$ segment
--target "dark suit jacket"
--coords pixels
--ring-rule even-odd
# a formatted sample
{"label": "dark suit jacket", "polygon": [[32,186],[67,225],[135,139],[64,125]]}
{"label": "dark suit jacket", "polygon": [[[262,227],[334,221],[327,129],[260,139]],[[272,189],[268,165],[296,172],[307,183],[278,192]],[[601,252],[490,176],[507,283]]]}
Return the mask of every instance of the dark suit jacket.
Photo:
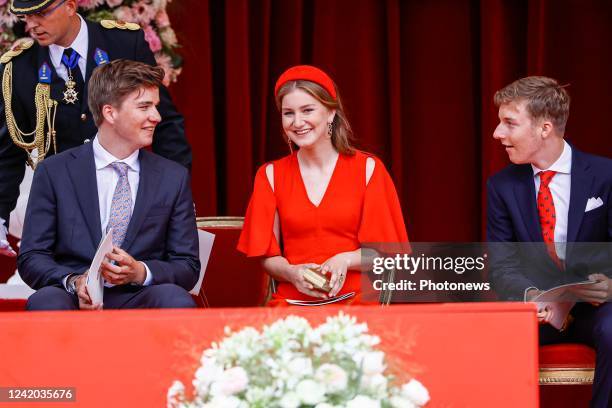
{"label": "dark suit jacket", "polygon": [[[533,172],[530,165],[511,165],[489,178],[487,185],[488,202],[487,213],[487,241],[495,243],[513,243],[520,242],[541,244],[490,244],[489,276],[498,294],[507,299],[523,300],[525,288],[547,289],[561,284],[584,279],[589,273],[600,272],[610,275],[610,244],[578,244],[599,242],[604,243],[612,241],[612,160],[584,153],[572,148],[571,186],[568,219],[566,266],[564,271],[559,270],[548,256],[544,247],[536,204],[536,195]],[[585,212],[587,202],[590,197],[601,198],[603,205],[591,211]]]}
{"label": "dark suit jacket", "polygon": [[[23,131],[29,132],[34,129],[36,121],[34,98],[35,87],[38,82],[38,69],[46,61],[52,71],[51,98],[59,102],[55,123],[58,153],[83,144],[85,139],[93,139],[97,131],[87,104],[87,94],[83,95],[79,94],[79,103],[72,105],[62,102],[65,87],[64,80],[58,76],[51,62],[48,47],[40,47],[36,42],[32,47],[12,59],[13,67],[12,106],[14,115],[18,125]],[[155,59],[146,41],[142,30],[135,31],[103,28],[99,23],[87,21],[89,38],[85,82],[87,84],[95,67],[94,54],[96,48],[106,51],[110,60],[121,59],[128,59],[155,65]],[[161,86],[159,111],[163,121],[156,127],[152,148],[154,152],[190,168],[191,164],[191,150],[184,133],[184,119],[177,111],[166,88]],[[0,216],[6,220],[14,207],[19,193],[18,188],[23,178],[26,155],[25,151],[15,146],[7,132],[4,108],[4,100],[0,97],[0,177]],[[0,78],[4,70],[3,65],[0,69]],[[81,120],[84,113],[85,120]],[[53,153],[52,147],[49,154]]]}
{"label": "dark suit jacket", "polygon": [[[94,158],[92,145],[89,143],[43,160],[35,172],[26,213],[23,235],[18,261],[18,267],[23,280],[35,290],[52,285],[61,285],[64,277],[72,273],[83,273],[90,265],[102,236]],[[122,248],[137,260],[145,262],[153,275],[152,284],[174,283],[188,290],[192,289],[199,276],[198,240],[188,170],[182,166],[147,151],[140,150],[140,180],[133,212]]]}

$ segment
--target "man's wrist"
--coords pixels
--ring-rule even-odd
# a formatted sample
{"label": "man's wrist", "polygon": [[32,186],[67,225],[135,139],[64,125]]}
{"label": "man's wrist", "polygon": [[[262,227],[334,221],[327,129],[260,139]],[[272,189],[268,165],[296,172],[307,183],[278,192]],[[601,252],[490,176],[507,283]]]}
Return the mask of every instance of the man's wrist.
{"label": "man's wrist", "polygon": [[533,301],[534,298],[538,296],[541,292],[538,288],[534,287],[529,287],[531,288],[527,288],[525,292],[524,299],[527,302]]}
{"label": "man's wrist", "polygon": [[74,294],[78,293],[77,292],[77,288],[76,283],[80,275],[74,274],[72,274],[67,277],[66,284],[66,289],[69,293]]}

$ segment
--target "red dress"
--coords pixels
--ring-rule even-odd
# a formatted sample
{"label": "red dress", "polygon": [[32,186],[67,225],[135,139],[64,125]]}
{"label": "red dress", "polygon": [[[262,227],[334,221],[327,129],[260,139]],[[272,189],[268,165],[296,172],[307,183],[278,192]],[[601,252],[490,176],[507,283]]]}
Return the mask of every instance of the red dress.
{"label": "red dress", "polygon": [[[284,256],[290,264],[316,263],[321,264],[338,253],[357,250],[364,243],[407,243],[408,239],[398,198],[394,185],[382,162],[372,155],[358,151],[352,156],[340,154],[328,185],[321,202],[316,207],[309,199],[301,175],[296,153],[273,162],[274,174],[274,192],[265,173],[268,163],[259,168],[255,178],[254,189],[247,211],[237,250],[249,256]],[[271,304],[285,305],[284,299],[314,300],[309,296],[301,293],[290,282],[279,282]],[[361,271],[348,270],[346,282],[338,295],[350,292],[361,293]],[[282,246],[277,242],[273,231],[274,217],[277,210],[279,215]],[[375,169],[366,187],[366,161],[369,156],[375,160]],[[357,296],[350,303],[358,303],[361,297]]]}

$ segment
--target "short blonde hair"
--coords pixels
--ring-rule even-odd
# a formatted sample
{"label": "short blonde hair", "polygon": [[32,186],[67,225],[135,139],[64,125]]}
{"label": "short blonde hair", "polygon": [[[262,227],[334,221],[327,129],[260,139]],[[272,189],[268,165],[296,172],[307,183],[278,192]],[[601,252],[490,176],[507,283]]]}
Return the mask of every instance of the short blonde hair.
{"label": "short blonde hair", "polygon": [[126,96],[142,88],[157,87],[161,87],[164,76],[164,71],[161,67],[153,66],[140,62],[129,60],[119,59],[99,66],[94,71],[88,83],[88,104],[94,120],[95,124],[99,127],[103,121],[102,109],[104,105],[110,105],[119,108]]}
{"label": "short blonde hair", "polygon": [[542,76],[530,76],[515,81],[503,88],[497,91],[494,96],[494,102],[497,107],[514,101],[525,100],[527,110],[533,119],[537,120],[544,119],[548,119],[552,121],[555,127],[559,132],[564,133],[569,114],[570,102],[570,97],[564,86],[562,86],[554,79]]}

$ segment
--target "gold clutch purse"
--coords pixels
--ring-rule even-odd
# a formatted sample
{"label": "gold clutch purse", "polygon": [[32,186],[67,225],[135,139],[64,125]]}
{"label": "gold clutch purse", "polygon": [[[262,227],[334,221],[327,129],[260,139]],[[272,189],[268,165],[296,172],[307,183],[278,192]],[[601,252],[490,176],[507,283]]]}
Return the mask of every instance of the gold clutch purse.
{"label": "gold clutch purse", "polygon": [[329,292],[331,289],[330,283],[326,276],[320,272],[320,268],[316,269],[305,268],[303,274],[304,279],[315,287],[315,289],[326,292]]}

